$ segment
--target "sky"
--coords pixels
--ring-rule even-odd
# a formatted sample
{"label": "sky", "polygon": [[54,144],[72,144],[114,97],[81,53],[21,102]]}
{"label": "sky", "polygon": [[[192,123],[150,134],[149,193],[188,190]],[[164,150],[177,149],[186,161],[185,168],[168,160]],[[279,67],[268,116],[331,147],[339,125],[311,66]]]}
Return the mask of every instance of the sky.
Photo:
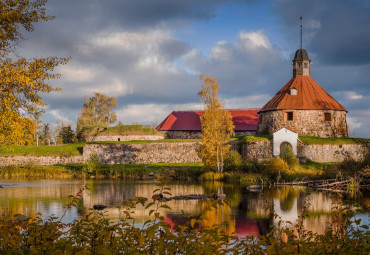
{"label": "sky", "polygon": [[34,32],[24,34],[25,39],[17,53],[28,58],[50,56],[69,57],[73,58],[67,65],[58,67],[57,71],[62,75],[60,79],[50,82],[53,86],[61,88],[63,92],[55,92],[42,96],[48,105],[43,120],[54,125],[58,119],[75,124],[85,96],[90,97],[96,92],[117,98],[118,106],[115,110],[122,124],[140,123],[147,125],[157,125],[174,110],[194,110],[204,108],[197,94],[200,89],[199,75],[203,73],[219,78],[221,96],[226,108],[261,108],[292,76],[292,60],[295,52],[300,46],[300,16],[303,16],[303,45],[312,61],[311,76],[328,92],[348,110],[347,119],[351,137],[370,137],[370,1],[364,0],[163,0],[49,0],[46,6],[48,14],[55,16],[55,20],[36,24]]}

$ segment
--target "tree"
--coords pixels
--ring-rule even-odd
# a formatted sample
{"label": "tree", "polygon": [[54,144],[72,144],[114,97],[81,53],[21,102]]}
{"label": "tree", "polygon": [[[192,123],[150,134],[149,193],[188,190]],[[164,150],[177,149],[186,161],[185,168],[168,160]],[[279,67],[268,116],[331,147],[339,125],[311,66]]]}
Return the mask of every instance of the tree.
{"label": "tree", "polygon": [[79,115],[77,122],[77,132],[81,131],[83,127],[100,125],[104,126],[108,126],[113,123],[116,122],[117,118],[116,114],[113,110],[113,108],[117,107],[117,102],[115,97],[109,97],[104,95],[100,93],[95,92],[93,97],[85,97],[83,106],[81,108],[81,112]]}
{"label": "tree", "polygon": [[71,125],[67,125],[67,126],[62,127],[59,133],[58,137],[60,137],[63,144],[73,143],[76,142],[76,136],[73,130],[72,129]]}
{"label": "tree", "polygon": [[41,119],[42,114],[44,113],[44,109],[42,108],[38,109],[35,109],[35,111],[31,113],[30,113],[32,121],[33,121],[35,125],[35,129],[34,140],[36,142],[36,146],[37,146],[39,145],[39,141],[40,137],[43,127],[43,123]]}
{"label": "tree", "polygon": [[57,121],[58,124],[56,128],[56,131],[57,135],[56,140],[57,144],[64,144],[73,143],[77,141],[75,132],[72,129],[72,125],[64,122],[60,120]]}
{"label": "tree", "polygon": [[39,139],[40,139],[42,144],[46,145],[50,145],[52,137],[51,131],[51,127],[49,123],[43,123],[43,124],[40,129],[41,130],[40,133]]}
{"label": "tree", "polygon": [[231,146],[227,143],[232,135],[234,135],[233,127],[234,128],[231,114],[223,108],[222,104],[218,98],[218,90],[220,86],[217,81],[217,78],[213,78],[203,73],[199,78],[201,82],[201,90],[198,94],[205,105],[205,114],[200,117],[202,132],[201,136],[202,140],[202,146],[200,150],[200,156],[206,168],[215,169],[216,167],[218,172],[223,172],[223,162]]}
{"label": "tree", "polygon": [[23,38],[21,31],[33,32],[34,28],[34,23],[41,21],[47,21],[54,18],[46,15],[44,6],[48,0],[6,0],[0,2],[0,104],[0,145],[20,144],[29,144],[29,132],[35,132],[35,128],[32,127],[31,120],[27,118],[40,107],[47,105],[41,99],[41,93],[47,93],[60,90],[51,86],[47,81],[59,78],[59,74],[53,73],[54,69],[57,65],[67,63],[69,59],[52,57],[42,58],[34,58],[30,60],[23,58],[11,58],[9,53],[15,53],[16,47]]}

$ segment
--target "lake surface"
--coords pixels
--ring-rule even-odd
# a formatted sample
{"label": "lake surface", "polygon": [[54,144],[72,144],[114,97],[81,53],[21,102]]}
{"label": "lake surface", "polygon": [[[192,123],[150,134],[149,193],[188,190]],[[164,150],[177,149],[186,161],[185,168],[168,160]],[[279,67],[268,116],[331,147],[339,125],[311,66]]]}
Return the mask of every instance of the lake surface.
{"label": "lake surface", "polygon": [[[187,215],[194,213],[203,214],[205,219],[203,224],[208,225],[219,224],[226,221],[228,225],[227,229],[228,233],[238,232],[240,236],[266,234],[277,224],[279,220],[290,221],[293,225],[304,210],[308,215],[303,222],[306,229],[323,234],[328,227],[331,208],[336,205],[338,198],[329,192],[315,191],[302,187],[283,187],[264,190],[260,192],[252,192],[236,184],[227,184],[216,182],[206,182],[204,183],[170,183],[165,185],[171,189],[172,196],[195,194],[204,194],[211,195],[221,190],[225,194],[228,204],[212,210],[206,210],[210,204],[201,200],[172,200],[165,203],[173,209],[163,209],[160,213],[165,216],[165,221],[172,225],[176,222],[183,222]],[[96,204],[107,205],[106,214],[112,221],[118,221],[121,216],[120,211],[117,207],[121,202],[130,198],[139,196],[151,198],[154,190],[159,187],[160,183],[152,181],[104,180],[89,179],[85,180],[8,180],[0,180],[0,205],[0,212],[6,212],[10,214],[21,214],[34,217],[38,211],[45,218],[52,215],[59,217],[66,211],[63,221],[69,222],[84,216]],[[355,200],[363,210],[370,207],[370,195],[368,190],[354,195],[344,194],[345,199]],[[82,187],[87,187],[81,200],[77,203],[77,207],[66,209],[65,205],[71,201],[70,195],[75,195]],[[140,208],[135,211],[136,224],[140,224],[148,219],[148,210]],[[363,224],[369,224],[368,214],[359,214]],[[274,212],[279,216],[275,219]]]}

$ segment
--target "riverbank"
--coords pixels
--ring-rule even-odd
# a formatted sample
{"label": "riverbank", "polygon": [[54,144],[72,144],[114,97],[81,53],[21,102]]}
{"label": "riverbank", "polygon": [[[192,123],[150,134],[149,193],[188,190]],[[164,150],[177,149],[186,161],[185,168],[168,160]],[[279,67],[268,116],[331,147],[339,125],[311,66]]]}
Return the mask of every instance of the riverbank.
{"label": "riverbank", "polygon": [[97,161],[91,160],[84,164],[77,164],[46,166],[32,164],[28,164],[24,166],[14,166],[0,167],[0,178],[104,178],[141,179],[171,181],[221,181],[227,183],[236,183],[248,185],[255,184],[265,184],[277,182],[285,182],[317,180],[339,178],[337,177],[346,178],[353,177],[363,169],[367,169],[370,162],[370,158],[363,162],[347,161],[338,164],[330,163],[319,163],[308,160],[305,164],[295,166],[283,171],[278,164],[278,172],[274,170],[269,162],[248,161],[244,163],[242,168],[235,171],[227,171],[221,174],[212,172],[208,172],[203,169],[203,163],[196,162],[192,163],[172,163],[128,164],[106,165],[99,164]]}

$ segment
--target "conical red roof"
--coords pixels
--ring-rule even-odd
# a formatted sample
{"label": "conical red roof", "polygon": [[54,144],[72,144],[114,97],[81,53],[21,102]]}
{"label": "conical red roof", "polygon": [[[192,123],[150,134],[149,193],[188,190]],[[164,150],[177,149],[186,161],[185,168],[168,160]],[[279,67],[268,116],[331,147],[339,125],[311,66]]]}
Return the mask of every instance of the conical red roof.
{"label": "conical red roof", "polygon": [[[348,111],[324,90],[311,76],[307,75],[296,75],[283,87],[279,90],[275,96],[266,104],[262,108],[260,112],[275,110],[337,110]],[[297,95],[290,95],[290,88],[297,88]]]}

